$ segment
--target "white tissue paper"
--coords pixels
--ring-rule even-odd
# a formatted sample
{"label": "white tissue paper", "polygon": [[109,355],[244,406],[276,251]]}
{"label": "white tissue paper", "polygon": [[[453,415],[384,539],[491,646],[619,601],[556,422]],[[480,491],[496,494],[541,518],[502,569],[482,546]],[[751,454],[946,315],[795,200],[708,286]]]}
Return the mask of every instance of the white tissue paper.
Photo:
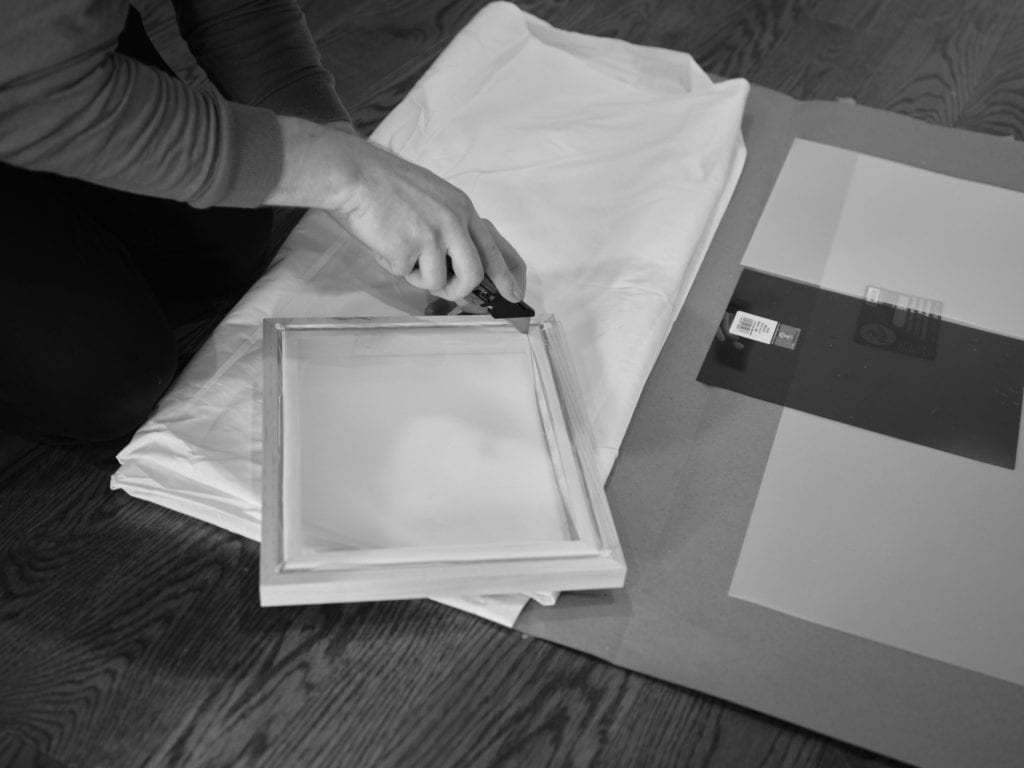
{"label": "white tissue paper", "polygon": [[[585,411],[592,422],[599,469],[607,478],[643,386],[685,298],[738,179],[746,155],[739,127],[749,86],[742,79],[713,83],[687,54],[562,31],[504,2],[487,5],[458,35],[370,138],[405,158],[426,167],[463,189],[523,256],[529,267],[526,300],[540,313],[553,313],[559,320],[581,384]],[[310,212],[290,235],[274,264],[222,322],[119,457],[111,487],[254,539],[260,536],[261,401],[261,320],[268,316],[309,317],[422,314],[430,297],[388,274],[325,212]],[[441,601],[511,627],[528,595]]]}

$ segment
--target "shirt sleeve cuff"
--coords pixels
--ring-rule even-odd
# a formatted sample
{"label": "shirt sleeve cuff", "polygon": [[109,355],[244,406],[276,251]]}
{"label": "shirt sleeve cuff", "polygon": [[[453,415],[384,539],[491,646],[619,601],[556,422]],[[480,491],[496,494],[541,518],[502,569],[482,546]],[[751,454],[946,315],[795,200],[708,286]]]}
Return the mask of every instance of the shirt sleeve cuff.
{"label": "shirt sleeve cuff", "polygon": [[223,150],[223,164],[217,183],[189,202],[195,207],[202,208],[214,206],[251,208],[261,205],[278,183],[283,169],[283,137],[275,114],[269,109],[225,102],[227,122]]}

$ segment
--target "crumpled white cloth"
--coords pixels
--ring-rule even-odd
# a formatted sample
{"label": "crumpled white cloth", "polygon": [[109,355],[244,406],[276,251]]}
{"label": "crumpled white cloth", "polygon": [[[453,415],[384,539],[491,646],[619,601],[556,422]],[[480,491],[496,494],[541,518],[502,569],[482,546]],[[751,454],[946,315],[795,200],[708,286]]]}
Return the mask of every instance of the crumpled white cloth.
{"label": "crumpled white cloth", "polygon": [[[688,54],[562,31],[504,2],[486,6],[455,38],[419,82],[371,136],[374,141],[460,186],[524,257],[530,269],[526,301],[558,318],[582,386],[583,406],[592,422],[600,472],[607,478],[643,386],[688,291],[738,179],[746,155],[739,127],[749,86],[740,79],[713,84]],[[277,261],[223,321],[119,457],[112,487],[257,540],[260,534],[261,403],[261,320],[267,316],[311,317],[422,314],[429,297],[388,274],[324,212],[310,212],[288,238]],[[514,621],[526,597],[445,601],[509,626]]]}

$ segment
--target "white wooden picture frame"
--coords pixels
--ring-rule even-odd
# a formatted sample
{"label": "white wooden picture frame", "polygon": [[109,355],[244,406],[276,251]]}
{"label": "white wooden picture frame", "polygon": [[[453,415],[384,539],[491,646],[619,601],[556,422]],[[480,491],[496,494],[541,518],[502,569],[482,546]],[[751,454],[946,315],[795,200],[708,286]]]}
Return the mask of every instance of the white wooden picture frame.
{"label": "white wooden picture frame", "polygon": [[555,318],[535,317],[525,335],[505,321],[480,316],[403,318],[267,319],[264,323],[264,431],[261,604],[276,605],[540,592],[621,587],[626,568],[605,495],[595,471],[589,429],[580,412],[576,385]]}

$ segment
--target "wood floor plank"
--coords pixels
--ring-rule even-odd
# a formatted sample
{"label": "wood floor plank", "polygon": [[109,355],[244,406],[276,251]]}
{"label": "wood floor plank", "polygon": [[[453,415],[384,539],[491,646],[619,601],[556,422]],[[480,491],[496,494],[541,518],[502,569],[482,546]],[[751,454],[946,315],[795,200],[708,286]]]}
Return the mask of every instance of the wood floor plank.
{"label": "wood floor plank", "polygon": [[[801,99],[830,99],[839,96],[851,96],[855,87],[864,80],[866,64],[856,65],[867,60],[873,50],[886,50],[889,42],[874,36],[867,36],[832,22],[805,17],[797,21],[786,36],[761,61],[752,76],[758,83]],[[814,50],[814,56],[808,56],[808,50]]]}
{"label": "wood floor plank", "polygon": [[782,41],[800,18],[815,5],[817,0],[765,0],[751,3],[732,3],[720,9],[713,2],[698,3],[695,27],[687,37],[688,46],[683,50],[689,50],[706,70],[720,75],[757,80],[753,76],[765,56]]}
{"label": "wood floor plank", "polygon": [[857,101],[941,125],[956,125],[967,102],[980,82],[1004,36],[1008,13],[992,5],[991,0],[976,0],[963,3],[954,11],[918,16],[903,28],[903,33],[856,94]]}
{"label": "wood floor plank", "polygon": [[1024,139],[1024,33],[1024,4],[1011,6],[1011,12],[1004,20],[1004,32],[998,46],[971,91],[964,95],[963,106],[955,126],[971,130]]}

